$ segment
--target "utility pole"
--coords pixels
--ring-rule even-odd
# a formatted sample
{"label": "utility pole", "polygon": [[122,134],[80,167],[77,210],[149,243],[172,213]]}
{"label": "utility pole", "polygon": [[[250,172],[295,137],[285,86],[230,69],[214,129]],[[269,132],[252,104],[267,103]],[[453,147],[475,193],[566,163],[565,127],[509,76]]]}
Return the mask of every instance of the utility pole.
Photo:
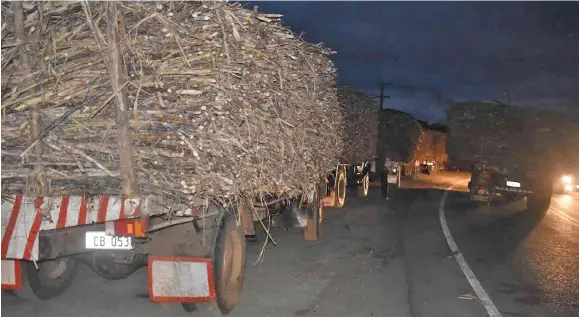
{"label": "utility pole", "polygon": [[380,86],[380,94],[379,96],[375,96],[372,98],[376,98],[380,99],[379,106],[379,111],[383,111],[384,110],[383,106],[384,102],[384,99],[389,99],[390,97],[391,96],[386,96],[384,95],[384,91],[386,86],[390,86],[392,84],[386,83],[381,83]]}
{"label": "utility pole", "polygon": [[384,97],[384,93],[385,85],[383,82],[380,86],[380,100],[379,104],[380,106],[379,110],[382,111],[383,109]]}
{"label": "utility pole", "polygon": [[501,95],[505,95],[507,102],[508,105],[511,105],[511,99],[510,92],[508,91],[506,92],[505,92]]}
{"label": "utility pole", "polygon": [[385,119],[384,106],[383,108],[385,98],[390,98],[390,96],[384,96],[385,87],[390,84],[380,83],[380,96],[377,98],[380,98],[379,104],[378,119],[378,139],[377,150],[376,171],[381,175],[384,169],[385,155],[384,144],[383,140],[384,138],[382,128]]}

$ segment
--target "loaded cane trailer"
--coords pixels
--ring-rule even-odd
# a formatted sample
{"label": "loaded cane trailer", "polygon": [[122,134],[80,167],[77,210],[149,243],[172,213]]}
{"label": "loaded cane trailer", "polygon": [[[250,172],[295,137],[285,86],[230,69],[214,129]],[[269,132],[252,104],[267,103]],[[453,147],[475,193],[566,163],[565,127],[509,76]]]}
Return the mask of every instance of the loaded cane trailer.
{"label": "loaded cane trailer", "polygon": [[[338,132],[337,139],[331,142],[341,154],[340,163],[322,178],[322,184],[318,192],[322,200],[321,205],[317,208],[312,209],[310,201],[314,198],[310,196],[288,197],[281,197],[274,195],[268,195],[255,201],[253,207],[255,211],[251,218],[255,222],[269,220],[274,227],[293,228],[305,228],[305,240],[317,240],[319,236],[319,227],[315,227],[314,224],[320,224],[324,219],[323,207],[329,207],[342,208],[346,201],[347,188],[355,188],[358,196],[366,198],[369,188],[369,177],[372,166],[370,160],[364,157],[374,157],[377,144],[377,114],[375,102],[366,94],[354,88],[346,86],[339,86],[338,93],[340,112],[344,114],[343,123]],[[249,228],[246,235],[253,239],[257,237],[254,228]],[[316,221],[306,221],[306,219],[314,219],[315,216]],[[303,197],[309,197],[306,201]],[[313,209],[319,211],[314,213]]]}
{"label": "loaded cane trailer", "polygon": [[380,113],[381,119],[381,126],[383,138],[379,142],[380,149],[379,150],[380,155],[377,159],[377,164],[380,164],[379,169],[383,169],[384,164],[388,162],[390,166],[389,184],[399,184],[399,179],[402,175],[407,176],[413,174],[412,171],[416,169],[420,158],[424,156],[424,148],[428,147],[425,129],[422,126],[411,114],[394,109],[385,109]]}
{"label": "loaded cane trailer", "polygon": [[[364,92],[351,86],[340,85],[337,90],[339,110],[343,115],[343,120],[339,130],[339,142],[331,142],[340,152],[339,162],[324,178],[326,185],[323,200],[323,206],[328,207],[343,208],[346,202],[347,188],[355,189],[357,196],[364,197],[368,195],[370,179],[370,173],[372,168],[371,161],[375,156],[378,139],[378,133],[377,129],[378,119],[377,105],[373,99]],[[294,211],[294,216],[284,218],[284,224],[279,226],[299,227],[304,225],[298,219],[304,218]],[[283,210],[282,207],[276,210]]]}
{"label": "loaded cane trailer", "polygon": [[368,161],[363,161],[353,164],[347,164],[343,163],[337,164],[336,168],[329,173],[327,175],[325,179],[326,185],[324,201],[324,206],[328,207],[343,208],[346,202],[347,190],[349,188],[356,190],[356,195],[360,197],[366,197],[368,194],[370,181],[369,176],[371,169],[371,163]]}
{"label": "loaded cane trailer", "polygon": [[549,207],[553,193],[554,176],[557,165],[574,159],[572,153],[567,154],[567,149],[574,148],[574,135],[569,131],[577,131],[577,123],[569,119],[563,114],[550,110],[524,109],[514,106],[497,103],[472,101],[453,104],[447,113],[450,130],[447,146],[448,152],[453,161],[470,162],[472,173],[468,185],[470,201],[474,203],[483,202],[489,204],[496,197],[504,196],[507,200],[526,197],[528,210],[543,211]]}
{"label": "loaded cane trailer", "polygon": [[[149,295],[154,302],[179,302],[189,311],[192,303],[208,302],[217,314],[226,315],[238,304],[245,273],[245,237],[255,230],[253,220],[260,208],[273,204],[264,193],[271,192],[304,214],[304,235],[307,241],[319,238],[325,191],[324,173],[338,160],[334,149],[326,150],[315,146],[315,139],[301,138],[302,129],[323,137],[336,138],[341,119],[330,89],[335,83],[335,72],[325,49],[305,45],[280,26],[274,23],[271,15],[261,16],[234,5],[219,3],[47,3],[42,9],[46,24],[68,41],[61,47],[61,41],[41,36],[33,42],[28,37],[38,15],[38,4],[15,2],[8,6],[15,22],[4,38],[13,39],[19,62],[8,63],[4,70],[2,98],[6,113],[2,126],[2,288],[25,297],[28,291],[40,299],[49,299],[62,294],[73,281],[80,261],[85,261],[98,274],[109,279],[123,278],[144,265],[148,265]],[[287,103],[294,112],[252,124],[246,122],[266,115],[267,95],[259,94],[261,103],[245,102],[258,93],[251,89],[238,96],[234,107],[214,78],[201,66],[219,64],[221,75],[236,78],[245,74],[229,64],[231,60],[240,61],[236,36],[217,38],[215,49],[223,49],[223,41],[230,41],[228,54],[204,55],[186,43],[212,34],[220,25],[237,30],[228,34],[251,37],[250,30],[258,25],[262,32],[271,32],[282,50],[308,49],[303,54],[307,62],[290,58],[277,60],[294,64],[291,69],[308,71],[306,78],[317,76],[315,106],[288,98]],[[26,55],[22,51],[47,53],[43,60],[52,63],[53,71],[44,77],[36,55]],[[143,50],[164,39],[170,39],[161,46],[174,48],[171,54],[162,58],[161,53]],[[32,86],[15,78],[25,78],[27,73],[38,75],[42,84]],[[261,127],[266,122],[279,128],[271,139],[264,133]],[[22,48],[45,42],[52,42],[54,51]],[[145,67],[132,54],[136,49],[153,61]],[[306,89],[283,77],[283,89]],[[169,30],[168,18],[176,19],[187,27]],[[252,142],[225,138],[248,132]],[[164,63],[186,65],[185,71],[167,69]],[[64,18],[79,18],[81,23],[57,24]],[[275,169],[289,161],[294,164],[292,170]],[[270,59],[261,55],[251,60],[264,62]],[[148,95],[146,102],[138,103],[140,94]],[[112,131],[113,143],[102,137]],[[281,152],[276,142],[284,142],[285,152]],[[189,29],[195,31],[195,37],[187,38]],[[309,115],[319,121],[301,120]],[[254,206],[256,197],[263,203]],[[264,178],[252,177],[254,171]],[[87,88],[87,77],[93,80]],[[208,136],[206,143],[199,135]]]}
{"label": "loaded cane trailer", "polygon": [[[316,189],[305,190],[307,194],[296,197],[280,197],[273,195],[269,195],[253,202],[253,208],[254,212],[249,219],[259,227],[264,222],[269,222],[274,228],[304,228],[304,239],[309,240],[318,240],[321,232],[320,224],[324,221],[324,208],[341,208],[345,205],[347,188],[355,187],[359,196],[363,197],[367,196],[369,187],[369,174],[371,167],[369,162],[363,162],[358,165],[338,164],[336,168],[322,178],[320,183],[316,184]],[[257,240],[256,229],[252,224],[246,231],[246,236],[253,241]],[[317,202],[319,197],[319,205],[312,205],[313,201]]]}
{"label": "loaded cane trailer", "polygon": [[325,202],[326,206],[342,208],[346,200],[346,188],[355,189],[357,196],[366,197],[368,193],[372,166],[371,162],[375,158],[378,142],[378,105],[373,98],[361,90],[352,86],[340,85],[338,89],[338,101],[341,111],[344,115],[340,162],[328,176],[328,187]]}

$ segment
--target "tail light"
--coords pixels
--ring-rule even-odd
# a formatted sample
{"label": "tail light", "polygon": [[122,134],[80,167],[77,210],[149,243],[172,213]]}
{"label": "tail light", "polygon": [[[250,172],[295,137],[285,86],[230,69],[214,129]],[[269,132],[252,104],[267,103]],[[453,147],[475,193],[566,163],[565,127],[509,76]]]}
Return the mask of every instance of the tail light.
{"label": "tail light", "polygon": [[[117,220],[112,222],[113,226],[114,234],[116,236],[145,237],[147,236],[148,224],[148,217],[141,217],[143,218],[127,219],[123,219]],[[109,223],[107,223],[107,227],[110,228]]]}

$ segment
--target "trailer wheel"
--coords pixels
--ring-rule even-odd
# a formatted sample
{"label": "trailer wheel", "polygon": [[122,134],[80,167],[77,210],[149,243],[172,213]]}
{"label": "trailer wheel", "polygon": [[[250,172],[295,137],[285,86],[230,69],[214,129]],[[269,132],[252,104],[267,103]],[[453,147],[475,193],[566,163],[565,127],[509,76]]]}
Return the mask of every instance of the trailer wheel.
{"label": "trailer wheel", "polygon": [[62,258],[54,260],[37,262],[38,270],[33,262],[25,261],[21,261],[24,281],[21,289],[17,291],[7,291],[15,296],[30,300],[47,300],[58,296],[65,292],[71,285],[78,271],[78,260],[71,258]]}
{"label": "trailer wheel", "polygon": [[335,207],[340,208],[344,207],[346,196],[346,174],[344,169],[342,168],[338,168],[335,183]]}
{"label": "trailer wheel", "polygon": [[365,174],[362,179],[362,185],[361,183],[358,187],[357,185],[357,196],[361,197],[365,197],[368,195],[369,187],[369,175],[367,174]]}
{"label": "trailer wheel", "polygon": [[239,301],[241,294],[245,275],[246,259],[246,244],[243,226],[237,222],[236,216],[228,212],[218,233],[214,254],[215,272],[215,284],[217,296],[217,305],[223,315],[225,315],[232,311]]}
{"label": "trailer wheel", "polygon": [[219,221],[217,228],[217,233],[215,245],[213,249],[214,282],[217,301],[205,304],[183,303],[182,305],[185,310],[189,312],[196,311],[200,308],[204,312],[216,316],[224,316],[228,314],[235,308],[239,301],[242,291],[245,276],[246,260],[246,241],[241,216],[237,217],[234,212],[226,211]]}
{"label": "trailer wheel", "polygon": [[547,195],[540,195],[532,194],[527,197],[527,208],[529,211],[536,212],[542,212],[546,211],[549,207],[551,202],[551,196]]}
{"label": "trailer wheel", "polygon": [[527,207],[529,211],[536,212],[543,212],[547,211],[550,205],[553,192],[553,180],[550,178],[543,179],[539,179],[534,185],[536,186],[531,186],[534,190],[533,194],[528,195],[527,200]]}

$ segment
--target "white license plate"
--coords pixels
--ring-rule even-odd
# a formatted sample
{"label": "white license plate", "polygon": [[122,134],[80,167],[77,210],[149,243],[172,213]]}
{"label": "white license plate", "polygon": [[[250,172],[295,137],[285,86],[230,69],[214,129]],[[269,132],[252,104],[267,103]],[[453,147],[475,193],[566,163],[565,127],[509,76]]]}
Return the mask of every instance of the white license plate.
{"label": "white license plate", "polygon": [[518,182],[512,181],[507,181],[506,184],[509,187],[520,188],[521,186],[522,185]]}
{"label": "white license plate", "polygon": [[127,237],[113,236],[108,235],[104,232],[85,232],[85,243],[86,249],[114,250],[129,250],[133,249],[133,245],[131,237]]}

